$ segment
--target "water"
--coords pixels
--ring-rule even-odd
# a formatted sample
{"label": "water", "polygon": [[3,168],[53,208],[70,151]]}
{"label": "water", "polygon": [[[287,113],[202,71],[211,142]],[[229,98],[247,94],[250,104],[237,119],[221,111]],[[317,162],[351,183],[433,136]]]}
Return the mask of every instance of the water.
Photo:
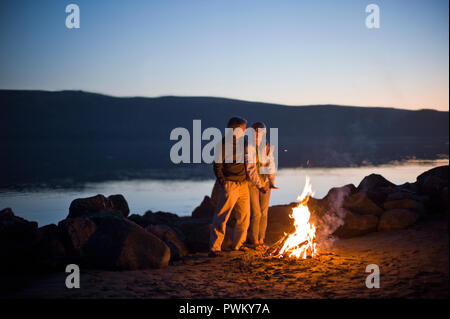
{"label": "water", "polygon": [[[0,194],[0,208],[11,207],[16,215],[38,222],[40,226],[58,222],[67,216],[70,203],[75,198],[92,196],[98,194],[110,195],[115,194],[123,194],[128,202],[131,213],[144,214],[147,210],[172,212],[182,216],[190,215],[192,211],[202,200],[205,195],[210,195],[215,180],[128,180],[126,181],[113,181],[97,183],[86,183],[82,188],[74,189],[32,189],[25,191],[15,191],[3,190]],[[352,183],[357,186],[364,177],[373,173],[380,174],[395,184],[402,184],[406,182],[414,182],[419,174],[434,167],[449,164],[448,159],[429,161],[410,161],[394,165],[372,166],[349,168],[310,168],[282,169],[278,171],[276,183],[280,189],[272,192],[270,204],[272,205],[289,203],[296,200],[304,185],[306,175],[310,176],[316,198],[321,198],[326,195],[330,188]]]}

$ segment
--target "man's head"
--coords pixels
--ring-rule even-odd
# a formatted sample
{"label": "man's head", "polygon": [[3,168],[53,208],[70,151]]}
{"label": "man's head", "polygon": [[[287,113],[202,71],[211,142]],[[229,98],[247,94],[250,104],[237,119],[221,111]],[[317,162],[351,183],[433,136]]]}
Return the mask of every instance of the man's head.
{"label": "man's head", "polygon": [[237,137],[243,136],[246,130],[247,121],[245,119],[238,117],[232,117],[228,122],[227,126],[228,128],[232,128],[235,133],[233,134]]}

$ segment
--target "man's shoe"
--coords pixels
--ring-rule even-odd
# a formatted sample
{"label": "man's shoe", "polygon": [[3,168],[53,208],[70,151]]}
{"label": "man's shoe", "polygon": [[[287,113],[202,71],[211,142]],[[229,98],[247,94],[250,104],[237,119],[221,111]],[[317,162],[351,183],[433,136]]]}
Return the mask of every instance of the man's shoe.
{"label": "man's shoe", "polygon": [[221,255],[222,254],[218,251],[210,251],[208,255],[208,257],[220,257]]}

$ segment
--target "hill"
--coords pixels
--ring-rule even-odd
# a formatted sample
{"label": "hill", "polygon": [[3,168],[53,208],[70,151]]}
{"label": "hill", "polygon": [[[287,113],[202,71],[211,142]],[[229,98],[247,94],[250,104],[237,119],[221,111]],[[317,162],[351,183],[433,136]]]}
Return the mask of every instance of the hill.
{"label": "hill", "polygon": [[[249,121],[264,121],[269,127],[278,127],[279,133],[280,167],[305,166],[308,160],[310,166],[340,166],[363,165],[369,163],[378,164],[415,157],[425,159],[434,158],[440,154],[448,155],[449,113],[432,110],[414,111],[390,108],[362,107],[330,105],[290,106],[211,97],[183,97],[169,96],[153,98],[133,97],[115,97],[79,91],[61,91],[57,92],[39,91],[0,90],[0,144],[1,186],[32,182],[44,182],[55,179],[71,181],[137,177],[184,177],[211,176],[210,168],[205,171],[204,165],[177,167],[170,162],[169,151],[174,142],[169,140],[170,131],[176,127],[185,127],[192,131],[192,119],[202,119],[202,129],[209,127],[224,128],[229,117],[236,115],[244,117]],[[171,173],[161,171],[170,168]]]}

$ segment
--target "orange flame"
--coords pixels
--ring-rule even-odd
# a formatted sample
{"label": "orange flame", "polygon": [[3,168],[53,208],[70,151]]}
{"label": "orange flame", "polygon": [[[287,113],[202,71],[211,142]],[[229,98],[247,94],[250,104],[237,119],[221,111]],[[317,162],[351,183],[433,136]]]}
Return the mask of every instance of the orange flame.
{"label": "orange flame", "polygon": [[316,229],[314,225],[309,222],[311,214],[308,208],[307,203],[310,197],[313,196],[312,186],[308,175],[306,178],[305,186],[301,195],[297,199],[299,203],[292,211],[290,216],[294,221],[295,231],[289,235],[284,244],[279,252],[278,257],[284,257],[299,258],[306,259],[308,256],[313,257],[317,255],[315,239],[315,235]]}

